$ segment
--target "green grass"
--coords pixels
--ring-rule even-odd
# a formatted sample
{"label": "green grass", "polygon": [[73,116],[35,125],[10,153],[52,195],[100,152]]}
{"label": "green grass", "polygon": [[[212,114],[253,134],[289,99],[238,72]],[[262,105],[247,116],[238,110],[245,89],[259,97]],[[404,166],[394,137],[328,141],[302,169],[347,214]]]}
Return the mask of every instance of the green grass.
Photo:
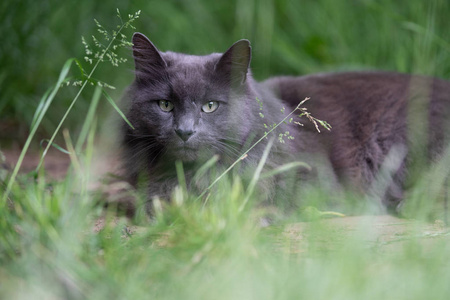
{"label": "green grass", "polygon": [[[252,67],[255,78],[262,79],[278,74],[306,74],[316,72],[361,69],[380,69],[427,74],[450,79],[450,66],[447,17],[450,12],[450,3],[445,0],[420,1],[412,0],[406,4],[388,0],[336,1],[332,0],[310,1],[266,0],[251,1],[241,0],[213,2],[205,0],[185,1],[129,0],[119,1],[105,0],[101,5],[88,1],[57,1],[7,0],[0,3],[0,34],[5,37],[0,54],[0,113],[3,122],[13,125],[23,140],[41,96],[54,82],[54,78],[68,57],[84,57],[84,46],[79,42],[82,35],[87,38],[96,33],[94,18],[107,28],[114,28],[117,24],[116,7],[125,12],[142,10],[142,14],[135,24],[137,30],[147,35],[159,49],[198,54],[224,51],[236,40],[246,38],[251,41],[253,49]],[[118,53],[130,61],[119,70],[112,67],[103,67],[97,71],[97,77],[116,87],[111,93],[113,99],[119,98],[133,77],[131,51],[123,49]],[[74,89],[64,89],[58,101],[53,104],[40,129],[43,136],[53,132],[75,93]],[[81,95],[77,110],[82,114],[87,111],[92,91],[87,91]],[[72,115],[66,120],[73,130],[80,130],[78,115]],[[102,119],[107,115],[108,105],[102,105],[100,110]]]}
{"label": "green grass", "polygon": [[[414,222],[408,224],[409,233],[387,242],[382,239],[368,242],[367,238],[375,228],[360,223],[357,230],[345,230],[320,221],[306,223],[303,232],[289,235],[288,224],[302,220],[317,219],[320,214],[315,208],[326,209],[328,194],[311,189],[304,208],[266,228],[259,227],[260,218],[270,209],[258,206],[258,196],[237,177],[225,176],[217,183],[206,204],[197,196],[178,188],[171,204],[162,203],[153,220],[149,221],[141,209],[133,221],[118,217],[113,210],[104,210],[95,204],[105,196],[90,186],[97,181],[93,174],[93,160],[108,151],[97,142],[112,134],[101,127],[106,117],[100,112],[111,105],[101,97],[99,89],[61,88],[57,82],[79,73],[74,64],[62,68],[68,57],[83,57],[84,47],[79,39],[81,35],[88,37],[96,31],[94,17],[108,29],[117,26],[116,7],[110,0],[98,5],[93,2],[66,2],[6,1],[1,4],[1,33],[5,36],[0,61],[0,108],[1,120],[13,120],[14,129],[31,128],[31,135],[23,134],[22,139],[39,145],[40,137],[50,138],[53,132],[58,143],[70,151],[72,164],[67,176],[59,181],[51,180],[43,169],[27,174],[0,173],[2,200],[0,204],[0,299],[138,299],[142,298],[175,299],[447,299],[450,292],[450,238],[447,231],[425,232]],[[253,45],[253,73],[258,80],[274,74],[300,74],[330,70],[383,69],[426,74],[450,79],[450,54],[447,20],[450,10],[448,1],[408,1],[408,5],[393,1],[225,1],[218,3],[200,0],[189,3],[174,1],[120,1],[122,13],[142,10],[141,16],[134,24],[138,30],[148,35],[160,49],[202,54],[225,49],[239,38],[249,38]],[[444,186],[450,155],[446,155],[410,192],[405,211],[407,216],[430,221],[444,218],[442,203],[434,201],[443,193],[450,193]],[[118,88],[108,92],[116,100],[132,79],[131,63],[117,69],[102,63],[91,75]],[[339,212],[348,214],[372,212],[355,209],[351,200],[331,208]],[[93,229],[100,218],[106,220],[104,229],[98,232]],[[65,120],[61,122],[71,103],[73,107]],[[83,62],[83,69],[91,70],[91,66]]]}
{"label": "green grass", "polygon": [[[306,226],[301,240],[287,234],[282,222],[268,228],[259,228],[259,218],[264,212],[254,206],[257,201],[253,196],[243,207],[246,190],[237,177],[232,181],[226,179],[219,181],[217,192],[211,195],[206,206],[194,196],[181,192],[175,193],[173,204],[163,204],[164,209],[156,211],[156,218],[150,223],[142,214],[132,222],[115,217],[114,211],[106,214],[106,227],[98,233],[94,231],[94,224],[103,214],[101,209],[93,205],[96,198],[87,187],[89,172],[69,173],[64,181],[57,183],[46,182],[45,174],[40,174],[37,179],[21,176],[10,197],[14,204],[2,208],[0,226],[2,234],[0,242],[0,296],[5,299],[37,298],[92,299],[137,299],[142,298],[175,299],[287,299],[297,298],[318,299],[446,299],[450,290],[448,283],[450,276],[450,237],[448,231],[433,238],[425,238],[426,233],[414,230],[414,224],[410,225],[411,234],[397,237],[390,246],[382,241],[365,242],[374,228],[363,225],[355,232],[313,222]],[[86,152],[92,152],[92,137]]]}

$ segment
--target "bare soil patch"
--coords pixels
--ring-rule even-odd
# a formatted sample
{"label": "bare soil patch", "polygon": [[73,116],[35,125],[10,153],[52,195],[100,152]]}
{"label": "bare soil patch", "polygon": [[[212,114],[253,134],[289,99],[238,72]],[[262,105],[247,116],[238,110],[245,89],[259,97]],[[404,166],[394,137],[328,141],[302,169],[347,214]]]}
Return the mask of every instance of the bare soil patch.
{"label": "bare soil patch", "polygon": [[[56,179],[60,179],[64,177],[70,164],[70,159],[68,155],[54,149],[50,149],[45,159],[44,163],[44,167],[47,173],[51,178]],[[38,165],[40,158],[40,153],[36,152],[30,152],[32,153],[27,153],[22,163],[20,170],[21,173],[27,173],[35,170]],[[16,165],[20,155],[21,151],[20,149],[6,149],[8,150],[1,149],[5,157],[6,161],[5,161],[8,168],[13,169]]]}

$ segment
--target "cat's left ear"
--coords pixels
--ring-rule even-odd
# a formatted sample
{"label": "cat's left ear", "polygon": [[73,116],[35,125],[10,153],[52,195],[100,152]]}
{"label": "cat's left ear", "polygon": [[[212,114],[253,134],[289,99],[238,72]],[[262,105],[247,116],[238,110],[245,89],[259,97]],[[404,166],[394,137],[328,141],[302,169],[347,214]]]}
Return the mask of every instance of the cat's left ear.
{"label": "cat's left ear", "polygon": [[136,77],[138,80],[147,78],[145,77],[151,75],[155,77],[161,76],[161,74],[165,69],[167,65],[158,49],[153,44],[146,36],[140,33],[136,32],[133,36],[132,40],[133,46],[133,56],[135,61],[135,65]]}
{"label": "cat's left ear", "polygon": [[233,44],[222,56],[215,66],[216,72],[220,72],[225,74],[230,77],[232,83],[237,84],[235,83],[241,84],[246,81],[247,74],[251,59],[251,48],[250,43],[247,39],[242,39]]}

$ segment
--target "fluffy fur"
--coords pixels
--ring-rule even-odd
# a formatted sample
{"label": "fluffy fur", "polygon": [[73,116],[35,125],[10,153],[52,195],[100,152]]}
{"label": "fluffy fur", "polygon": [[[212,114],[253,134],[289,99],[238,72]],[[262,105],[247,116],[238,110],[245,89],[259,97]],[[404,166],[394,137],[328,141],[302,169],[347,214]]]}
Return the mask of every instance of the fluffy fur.
{"label": "fluffy fur", "polygon": [[[128,108],[127,116],[135,128],[123,124],[124,165],[130,182],[136,185],[139,177],[144,177],[150,199],[156,195],[167,199],[176,183],[175,161],[183,162],[188,178],[196,168],[214,155],[220,155],[219,165],[229,165],[243,153],[251,142],[262,136],[267,129],[264,124],[271,125],[280,121],[286,115],[280,111],[284,106],[288,112],[306,97],[312,98],[306,105],[313,116],[326,121],[333,126],[332,132],[319,134],[307,121],[303,127],[288,123],[281,126],[277,132],[288,132],[295,138],[284,143],[275,143],[267,166],[274,167],[294,159],[306,160],[314,164],[314,159],[322,155],[321,164],[331,168],[330,181],[339,181],[348,184],[355,190],[366,190],[374,180],[392,151],[396,151],[394,166],[387,190],[382,192],[381,198],[389,209],[395,209],[403,198],[403,187],[411,157],[424,155],[431,159],[441,152],[449,138],[450,98],[450,83],[442,80],[391,73],[369,72],[338,73],[297,77],[276,77],[261,83],[254,82],[250,70],[251,50],[248,40],[238,41],[223,54],[215,53],[203,57],[170,52],[161,52],[142,34],[136,33],[133,37],[136,79],[127,92]],[[242,164],[250,169],[257,164],[266,145],[266,140],[252,150]],[[217,110],[210,113],[204,112],[201,107],[213,100],[219,104]],[[158,104],[160,100],[170,101],[174,109],[166,113]],[[426,147],[421,147],[425,131]]]}

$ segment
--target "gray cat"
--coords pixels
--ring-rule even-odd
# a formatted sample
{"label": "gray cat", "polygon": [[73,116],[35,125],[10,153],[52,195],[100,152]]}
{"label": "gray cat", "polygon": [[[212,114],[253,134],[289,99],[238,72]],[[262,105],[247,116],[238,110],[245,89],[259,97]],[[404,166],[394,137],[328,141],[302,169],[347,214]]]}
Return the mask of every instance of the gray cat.
{"label": "gray cat", "polygon": [[[124,124],[122,128],[125,167],[128,179],[135,186],[142,177],[150,198],[157,196],[168,199],[173,188],[177,183],[175,161],[182,162],[189,182],[196,169],[214,155],[219,157],[218,165],[228,166],[267,131],[270,126],[280,121],[306,97],[312,98],[304,104],[313,117],[329,122],[333,128],[330,132],[318,133],[314,124],[304,121],[302,126],[289,122],[282,123],[275,134],[281,138],[281,142],[274,142],[266,168],[273,168],[293,160],[303,160],[312,166],[311,170],[297,170],[292,176],[300,178],[329,176],[325,181],[333,182],[332,186],[348,185],[354,190],[367,191],[388,160],[392,162],[388,180],[379,197],[388,209],[395,211],[402,199],[407,167],[413,157],[434,159],[442,152],[449,138],[450,120],[450,83],[443,80],[392,73],[368,72],[335,73],[298,77],[276,77],[261,83],[254,81],[250,71],[251,49],[248,40],[237,41],[224,54],[216,53],[204,56],[196,56],[171,52],[160,52],[143,34],[135,33],[133,37],[133,52],[136,76],[125,97],[129,100],[127,116],[135,130]],[[265,139],[247,154],[249,155],[239,164],[243,174],[257,165],[269,139]],[[287,190],[287,179],[264,184],[268,200],[280,196],[273,191],[275,186],[282,186],[281,190]],[[412,152],[412,146],[420,150]],[[421,118],[412,120],[413,116]]]}

